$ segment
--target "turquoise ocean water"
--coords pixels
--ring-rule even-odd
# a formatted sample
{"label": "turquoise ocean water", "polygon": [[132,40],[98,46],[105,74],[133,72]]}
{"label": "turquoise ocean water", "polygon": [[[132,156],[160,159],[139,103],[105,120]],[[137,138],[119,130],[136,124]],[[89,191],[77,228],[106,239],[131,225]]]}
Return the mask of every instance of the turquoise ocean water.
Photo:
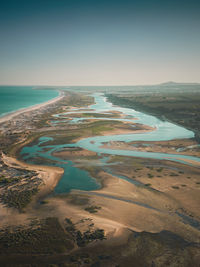
{"label": "turquoise ocean water", "polygon": [[8,113],[18,110],[22,108],[26,108],[31,106],[45,102],[58,96],[59,95],[58,91],[52,90],[47,90],[43,89],[39,90],[35,90],[33,86],[0,86],[0,117]]}

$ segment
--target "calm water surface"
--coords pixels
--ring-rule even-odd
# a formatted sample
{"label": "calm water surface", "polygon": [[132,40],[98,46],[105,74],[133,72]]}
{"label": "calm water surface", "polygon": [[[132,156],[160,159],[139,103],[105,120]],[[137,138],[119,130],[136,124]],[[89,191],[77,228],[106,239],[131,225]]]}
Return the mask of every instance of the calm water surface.
{"label": "calm water surface", "polygon": [[58,96],[59,94],[57,91],[53,90],[35,90],[33,86],[0,86],[0,116],[2,116],[8,113],[18,110],[22,108],[26,108],[31,106],[45,102],[49,100]]}
{"label": "calm water surface", "polygon": [[[199,163],[200,158],[190,156],[161,153],[142,152],[126,150],[114,150],[106,148],[102,148],[102,144],[105,142],[114,141],[122,141],[126,142],[135,141],[163,141],[168,140],[194,137],[194,133],[191,131],[169,122],[160,120],[153,116],[138,112],[132,109],[113,106],[113,105],[107,101],[103,94],[96,93],[92,95],[95,99],[95,104],[89,107],[95,110],[90,112],[105,113],[109,111],[119,111],[125,114],[129,119],[119,119],[123,121],[131,121],[136,124],[136,122],[156,127],[156,130],[148,133],[115,135],[109,136],[97,136],[83,139],[74,144],[68,144],[48,146],[44,146],[45,141],[48,141],[48,137],[44,137],[40,139],[38,144],[33,146],[24,147],[21,152],[23,159],[31,163],[34,163],[34,158],[41,158],[53,161],[50,165],[58,166],[64,168],[64,174],[55,189],[55,193],[63,193],[68,192],[73,189],[86,190],[94,190],[99,188],[100,184],[85,171],[75,167],[71,161],[62,160],[52,156],[52,152],[61,150],[66,147],[79,147],[96,152],[100,154],[121,155],[128,156],[149,158],[175,161],[179,162],[186,163],[185,159],[195,160],[194,161]],[[75,118],[69,123],[76,123],[85,119],[83,118],[79,119]],[[106,160],[101,160],[102,164],[107,165]],[[75,109],[72,113],[78,113],[79,109]],[[127,177],[119,176],[119,178],[127,180]],[[56,117],[62,117],[64,114],[57,114]],[[134,120],[136,117],[138,120]],[[40,146],[42,142],[43,146]],[[102,117],[101,119],[106,119]]]}

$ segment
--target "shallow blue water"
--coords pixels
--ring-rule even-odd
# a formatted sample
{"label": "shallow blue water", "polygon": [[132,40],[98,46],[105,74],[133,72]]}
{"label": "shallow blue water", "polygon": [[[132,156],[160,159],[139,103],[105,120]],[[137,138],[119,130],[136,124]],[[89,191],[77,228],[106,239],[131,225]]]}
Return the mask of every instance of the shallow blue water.
{"label": "shallow blue water", "polygon": [[[97,93],[92,95],[95,99],[95,104],[89,107],[99,113],[101,112],[105,113],[109,111],[119,111],[130,117],[127,119],[121,119],[119,120],[131,121],[134,123],[140,123],[155,127],[156,127],[156,130],[148,133],[128,134],[105,136],[97,136],[83,139],[74,144],[69,144],[46,146],[41,147],[40,145],[46,141],[48,141],[48,137],[39,140],[38,144],[31,147],[26,147],[22,149],[21,153],[24,154],[24,159],[32,160],[36,157],[42,157],[45,159],[50,159],[54,161],[54,165],[62,167],[65,171],[63,176],[55,189],[55,193],[61,193],[68,192],[72,189],[87,190],[91,190],[98,189],[100,186],[88,173],[75,167],[71,161],[64,161],[51,155],[52,152],[61,150],[65,147],[79,147],[99,153],[114,155],[120,155],[138,157],[158,159],[175,161],[184,163],[188,163],[184,160],[189,159],[199,163],[200,158],[190,156],[173,154],[159,153],[145,152],[126,150],[114,150],[107,148],[102,148],[103,142],[116,141],[122,141],[126,142],[133,141],[161,141],[184,138],[190,138],[194,137],[194,133],[191,131],[169,122],[160,120],[153,116],[138,112],[132,109],[117,107],[108,102],[102,94]],[[70,113],[78,113],[77,109]],[[55,117],[62,117],[64,114],[58,115]],[[127,177],[118,177],[127,180]],[[46,151],[43,151],[44,148],[50,150]],[[67,116],[71,116],[69,112]],[[98,118],[102,120],[106,118]],[[135,117],[139,120],[134,120]],[[84,121],[84,118],[80,119]],[[106,161],[104,163],[106,166]]]}
{"label": "shallow blue water", "polygon": [[54,90],[35,90],[34,91],[33,86],[0,86],[0,116],[2,116],[6,114],[14,111],[41,103],[45,102],[53,98],[58,96],[58,92]]}
{"label": "shallow blue water", "polygon": [[[50,146],[40,146],[53,138],[48,137],[40,137],[38,144],[31,146],[27,146],[22,149],[21,154],[23,157],[23,159],[32,164],[35,164],[34,159],[41,158],[43,159],[43,164],[47,165],[60,167],[64,169],[64,173],[61,180],[59,182],[54,191],[57,194],[71,192],[69,191],[73,189],[86,190],[84,191],[94,190],[100,188],[100,184],[96,180],[90,176],[88,172],[75,167],[72,161],[68,160],[63,160],[52,155],[53,152],[61,150],[66,146],[62,145]],[[48,160],[54,161],[49,164]],[[72,145],[68,145],[67,147],[74,146]]]}

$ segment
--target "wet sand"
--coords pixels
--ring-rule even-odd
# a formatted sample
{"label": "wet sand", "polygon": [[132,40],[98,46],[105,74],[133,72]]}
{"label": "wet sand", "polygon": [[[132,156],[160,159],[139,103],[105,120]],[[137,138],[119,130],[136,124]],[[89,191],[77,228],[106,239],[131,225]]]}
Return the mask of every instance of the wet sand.
{"label": "wet sand", "polygon": [[[186,199],[180,196],[180,192],[173,192],[173,194],[169,194],[157,191],[152,191],[142,187],[138,187],[126,181],[113,176],[102,171],[99,175],[103,183],[103,188],[99,190],[87,192],[75,190],[65,197],[48,198],[49,204],[45,207],[50,209],[54,208],[55,215],[59,217],[62,221],[69,213],[72,221],[77,222],[85,218],[91,219],[95,226],[104,229],[107,236],[112,240],[116,238],[123,237],[122,233],[126,232],[126,230],[131,230],[139,232],[144,231],[156,233],[165,229],[174,232],[188,240],[199,241],[200,239],[200,234],[198,230],[188,224],[183,223],[182,219],[174,212],[187,204],[186,209],[197,208],[199,201],[197,194],[195,199],[196,207],[193,200],[187,197],[191,194],[191,190],[186,196]],[[73,205],[69,200],[70,195],[78,199],[79,198],[84,196],[88,198],[89,203],[85,206],[79,205]],[[102,207],[97,213],[88,213],[84,208],[92,205]],[[89,220],[88,224],[92,222]]]}

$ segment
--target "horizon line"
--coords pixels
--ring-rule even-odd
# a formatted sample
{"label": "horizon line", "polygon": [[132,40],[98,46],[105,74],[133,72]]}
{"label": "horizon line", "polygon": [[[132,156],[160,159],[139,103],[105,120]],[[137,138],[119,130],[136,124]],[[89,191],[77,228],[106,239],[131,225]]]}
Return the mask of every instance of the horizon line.
{"label": "horizon line", "polygon": [[90,85],[71,85],[52,85],[46,84],[42,85],[36,84],[0,84],[0,86],[28,86],[43,87],[47,87],[45,86],[52,87],[96,87],[101,87],[108,86],[113,87],[120,86],[124,87],[135,86],[151,86],[173,84],[187,84],[200,85],[200,82],[180,82],[168,81],[166,82],[157,83],[151,84],[125,84],[121,85],[117,84],[109,85],[110,84],[98,85],[94,85],[96,84]]}

